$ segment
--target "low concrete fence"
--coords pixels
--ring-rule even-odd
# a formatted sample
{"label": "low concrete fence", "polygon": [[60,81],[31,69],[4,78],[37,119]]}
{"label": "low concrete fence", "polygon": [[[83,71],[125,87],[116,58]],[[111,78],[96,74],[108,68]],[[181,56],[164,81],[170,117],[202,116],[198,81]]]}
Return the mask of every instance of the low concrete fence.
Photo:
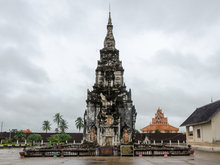
{"label": "low concrete fence", "polygon": [[25,153],[25,157],[63,157],[80,156],[96,156],[96,149],[48,149],[34,150],[36,149],[30,150],[31,149],[24,151]]}

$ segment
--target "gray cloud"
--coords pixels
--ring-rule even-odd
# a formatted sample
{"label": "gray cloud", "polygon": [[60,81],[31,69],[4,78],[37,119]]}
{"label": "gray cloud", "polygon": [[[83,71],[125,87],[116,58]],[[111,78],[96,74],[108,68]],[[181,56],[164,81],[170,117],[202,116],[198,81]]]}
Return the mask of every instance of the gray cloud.
{"label": "gray cloud", "polygon": [[172,70],[176,70],[180,73],[181,73],[185,76],[190,76],[196,78],[204,77],[205,78],[212,78],[219,79],[218,75],[220,74],[220,69],[219,65],[217,61],[220,59],[219,56],[218,52],[214,55],[208,56],[203,62],[198,56],[191,54],[187,54],[185,55],[178,52],[172,52],[168,50],[161,50],[154,56],[152,61],[155,61],[155,63],[159,64],[159,67],[167,67]]}
{"label": "gray cloud", "polygon": [[39,83],[43,81],[48,81],[48,78],[46,74],[42,69],[42,68],[37,67],[37,66],[29,61],[27,56],[21,55],[17,52],[19,51],[13,50],[12,48],[2,52],[1,51],[0,62],[0,74],[2,75],[9,76],[21,81],[25,81],[26,79],[30,80],[35,83]]}
{"label": "gray cloud", "polygon": [[[115,9],[115,13],[119,18],[120,21],[123,20],[122,27],[129,25],[132,30],[136,29],[143,30],[163,30],[167,32],[187,31],[191,35],[199,35],[208,29],[206,27],[215,26],[219,21],[219,16],[220,12],[218,8],[219,4],[219,0],[215,0],[211,2],[206,0],[196,0],[192,1],[188,0],[184,1],[178,1],[170,0],[166,1],[166,3],[159,0],[152,1],[148,1],[142,2],[144,1],[139,0],[134,4],[132,0],[128,1],[124,0],[119,2],[114,0],[113,3]],[[123,10],[123,12],[120,11]]]}
{"label": "gray cloud", "polygon": [[[92,1],[74,1],[70,0],[56,1],[42,0],[38,1],[16,0],[5,1],[1,0],[0,6],[0,121],[4,121],[4,130],[15,128],[22,129],[29,128],[34,131],[41,131],[41,124],[43,120],[52,120],[55,113],[60,112],[69,124],[69,131],[76,131],[74,121],[78,116],[82,116],[86,107],[86,101],[87,88],[91,89],[95,80],[95,69],[100,56],[99,51],[103,46],[103,42],[106,32],[108,2],[100,0]],[[125,80],[127,87],[132,89],[132,96],[137,110],[138,116],[136,127],[140,129],[149,124],[157,108],[161,107],[169,118],[169,122],[175,126],[179,126],[194,109],[210,102],[211,96],[215,100],[220,98],[219,81],[220,68],[218,63],[220,59],[218,46],[220,33],[219,32],[220,24],[219,1],[198,0],[192,1],[188,0],[182,1],[169,0],[165,2],[161,0],[149,1],[111,0],[112,19],[114,26],[114,34],[125,72]]]}

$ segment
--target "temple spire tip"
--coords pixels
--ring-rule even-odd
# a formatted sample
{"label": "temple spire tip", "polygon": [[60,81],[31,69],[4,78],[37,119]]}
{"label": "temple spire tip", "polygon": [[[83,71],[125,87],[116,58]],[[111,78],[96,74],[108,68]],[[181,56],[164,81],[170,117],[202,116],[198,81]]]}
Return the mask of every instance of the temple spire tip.
{"label": "temple spire tip", "polygon": [[[112,25],[112,21],[111,21],[111,11],[110,11],[110,6],[109,6],[109,18],[108,18],[108,25]],[[110,4],[109,4],[110,5]]]}
{"label": "temple spire tip", "polygon": [[113,28],[111,17],[110,4],[109,5],[109,15],[107,27],[107,34],[104,41],[104,48],[114,50],[115,48],[115,42],[112,30]]}
{"label": "temple spire tip", "polygon": [[109,3],[109,13],[111,13],[111,9],[110,2]]}

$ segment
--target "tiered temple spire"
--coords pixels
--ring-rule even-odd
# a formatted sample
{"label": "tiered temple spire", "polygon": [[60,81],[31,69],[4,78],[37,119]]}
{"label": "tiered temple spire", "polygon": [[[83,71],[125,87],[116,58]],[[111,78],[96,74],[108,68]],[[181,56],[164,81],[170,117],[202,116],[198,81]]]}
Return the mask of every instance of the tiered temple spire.
{"label": "tiered temple spire", "polygon": [[109,15],[107,27],[107,34],[104,41],[104,49],[113,50],[115,49],[115,41],[112,30],[113,30],[113,27],[111,17],[111,12],[109,12]]}
{"label": "tiered temple spire", "polygon": [[84,140],[100,146],[119,146],[122,144],[132,144],[134,140],[135,130],[136,115],[136,111],[135,107],[132,102],[131,95],[131,90],[127,91],[124,81],[123,75],[124,71],[122,64],[119,58],[119,51],[115,47],[115,42],[114,37],[112,31],[113,27],[111,18],[111,14],[109,11],[109,15],[107,27],[107,34],[104,41],[104,48],[100,50],[100,60],[98,60],[98,65],[96,69],[96,79],[93,88],[90,92],[88,89],[88,96],[86,102],[87,104],[84,116]]}

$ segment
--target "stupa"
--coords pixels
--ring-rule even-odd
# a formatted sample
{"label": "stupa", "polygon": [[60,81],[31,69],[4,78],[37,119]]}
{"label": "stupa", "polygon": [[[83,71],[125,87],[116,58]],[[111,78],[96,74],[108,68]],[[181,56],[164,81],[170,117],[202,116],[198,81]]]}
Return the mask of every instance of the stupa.
{"label": "stupa", "polygon": [[98,60],[98,65],[96,69],[96,80],[94,85],[92,91],[88,90],[87,99],[86,101],[87,105],[84,115],[84,142],[92,142],[100,146],[119,146],[122,144],[132,144],[134,139],[135,132],[136,112],[135,106],[133,104],[131,96],[131,90],[126,90],[126,88],[123,77],[124,70],[122,66],[122,63],[119,59],[119,51],[115,47],[115,40],[113,34],[113,27],[111,18],[111,14],[109,11],[109,15],[107,27],[107,34],[104,40],[104,48],[100,50],[100,60]]}

